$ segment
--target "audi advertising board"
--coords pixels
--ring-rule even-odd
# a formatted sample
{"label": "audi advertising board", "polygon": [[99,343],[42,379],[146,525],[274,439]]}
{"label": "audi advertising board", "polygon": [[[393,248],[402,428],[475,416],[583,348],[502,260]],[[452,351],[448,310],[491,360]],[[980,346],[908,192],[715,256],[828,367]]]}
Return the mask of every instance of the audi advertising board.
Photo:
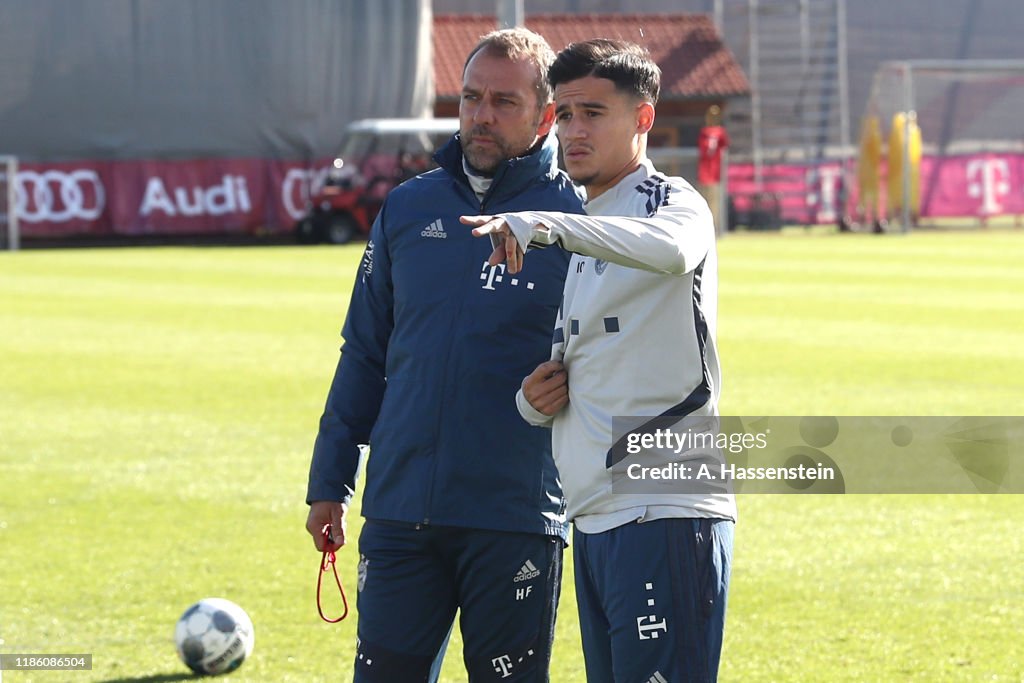
{"label": "audi advertising board", "polygon": [[[74,235],[164,235],[288,233],[310,208],[310,194],[323,185],[331,159],[313,164],[256,159],[235,160],[76,162],[45,164],[21,163],[16,182],[16,208],[24,234],[30,237],[60,237]],[[1024,195],[1009,190],[1024,183],[1024,154],[990,153],[939,158],[924,155],[921,166],[922,180],[935,188],[921,208],[921,217],[982,216],[998,213],[1024,213]],[[793,164],[773,168],[771,177],[779,179],[769,190],[791,198],[780,209],[784,220],[803,222],[830,222],[838,216],[840,195],[838,165],[810,167]],[[729,191],[742,194],[754,174],[747,165],[735,164],[729,168]],[[852,204],[857,200],[854,194],[846,199]]]}
{"label": "audi advertising board", "polygon": [[74,162],[47,164],[21,164],[17,177],[15,206],[25,235],[32,237],[64,237],[74,235],[169,235],[282,233],[289,231],[308,209],[310,189],[325,172],[326,162],[317,171],[298,163],[257,160]]}

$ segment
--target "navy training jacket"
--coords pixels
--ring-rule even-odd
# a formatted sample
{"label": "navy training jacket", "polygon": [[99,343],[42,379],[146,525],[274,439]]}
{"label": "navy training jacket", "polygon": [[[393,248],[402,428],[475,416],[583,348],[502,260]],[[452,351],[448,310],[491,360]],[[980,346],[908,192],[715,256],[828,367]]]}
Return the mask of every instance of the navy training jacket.
{"label": "navy training jacket", "polygon": [[344,345],[315,441],[306,501],[349,500],[354,492],[360,444],[370,444],[362,502],[362,515],[376,520],[567,536],[565,505],[551,453],[551,431],[526,424],[517,411],[514,397],[524,377],[549,358],[552,333],[570,255],[558,247],[531,251],[517,276],[485,264],[493,248],[487,238],[475,238],[458,217],[533,209],[582,213],[582,199],[566,175],[557,168],[557,141],[552,133],[534,153],[502,163],[481,203],[465,176],[458,134],[434,156],[440,166],[393,189],[372,227],[342,332]]}

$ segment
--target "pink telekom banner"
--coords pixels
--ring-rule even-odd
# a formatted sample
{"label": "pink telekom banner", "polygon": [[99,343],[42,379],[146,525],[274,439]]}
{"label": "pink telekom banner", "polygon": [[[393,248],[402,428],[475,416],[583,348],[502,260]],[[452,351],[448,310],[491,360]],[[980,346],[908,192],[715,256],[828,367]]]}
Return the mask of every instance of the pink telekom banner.
{"label": "pink telekom banner", "polygon": [[184,161],[154,161],[146,160],[99,162],[81,161],[44,164],[20,163],[16,186],[16,206],[22,234],[28,237],[57,237],[83,235],[228,235],[287,232],[308,209],[310,186],[319,187],[323,182],[328,162],[311,167],[304,163],[257,159],[200,159]]}
{"label": "pink telekom banner", "polygon": [[[1024,154],[1008,153],[985,153],[944,157],[926,156],[922,157],[920,185],[921,217],[927,218],[1024,214]],[[783,220],[800,223],[829,223],[837,220],[843,196],[841,165],[835,161],[819,165],[776,164],[764,165],[760,190],[755,182],[753,164],[730,164],[728,176],[729,191],[738,210],[745,211],[751,208],[754,197],[759,191],[778,203]],[[884,163],[880,174],[879,205],[884,214],[886,203],[886,171]],[[847,210],[853,210],[857,202],[856,188],[851,188],[846,195]]]}

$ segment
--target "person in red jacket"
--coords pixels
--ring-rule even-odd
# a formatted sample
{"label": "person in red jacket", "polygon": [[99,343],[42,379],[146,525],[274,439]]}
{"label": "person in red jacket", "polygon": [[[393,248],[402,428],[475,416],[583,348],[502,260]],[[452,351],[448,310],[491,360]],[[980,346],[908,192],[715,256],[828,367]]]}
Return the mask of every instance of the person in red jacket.
{"label": "person in red jacket", "polygon": [[717,232],[722,234],[727,226],[721,224],[720,205],[721,184],[724,180],[721,176],[721,165],[722,155],[729,145],[729,138],[725,129],[721,124],[721,111],[719,106],[712,104],[705,116],[705,126],[701,129],[698,139],[698,189],[710,207]]}

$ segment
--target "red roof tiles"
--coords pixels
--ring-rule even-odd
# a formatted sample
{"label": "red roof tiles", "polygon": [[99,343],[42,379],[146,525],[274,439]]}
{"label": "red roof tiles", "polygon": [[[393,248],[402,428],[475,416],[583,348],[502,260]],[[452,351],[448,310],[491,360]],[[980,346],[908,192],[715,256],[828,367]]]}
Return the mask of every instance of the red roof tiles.
{"label": "red roof tiles", "polygon": [[[599,37],[627,40],[645,46],[662,70],[661,100],[710,99],[749,94],[750,87],[742,70],[731,53],[725,46],[709,16],[697,14],[619,14],[541,15],[527,15],[526,27],[544,36],[556,52],[573,42]],[[478,15],[439,15],[434,18],[433,46],[436,94],[439,99],[454,99],[460,96],[462,68],[466,57],[482,35],[496,28],[496,19]]]}

